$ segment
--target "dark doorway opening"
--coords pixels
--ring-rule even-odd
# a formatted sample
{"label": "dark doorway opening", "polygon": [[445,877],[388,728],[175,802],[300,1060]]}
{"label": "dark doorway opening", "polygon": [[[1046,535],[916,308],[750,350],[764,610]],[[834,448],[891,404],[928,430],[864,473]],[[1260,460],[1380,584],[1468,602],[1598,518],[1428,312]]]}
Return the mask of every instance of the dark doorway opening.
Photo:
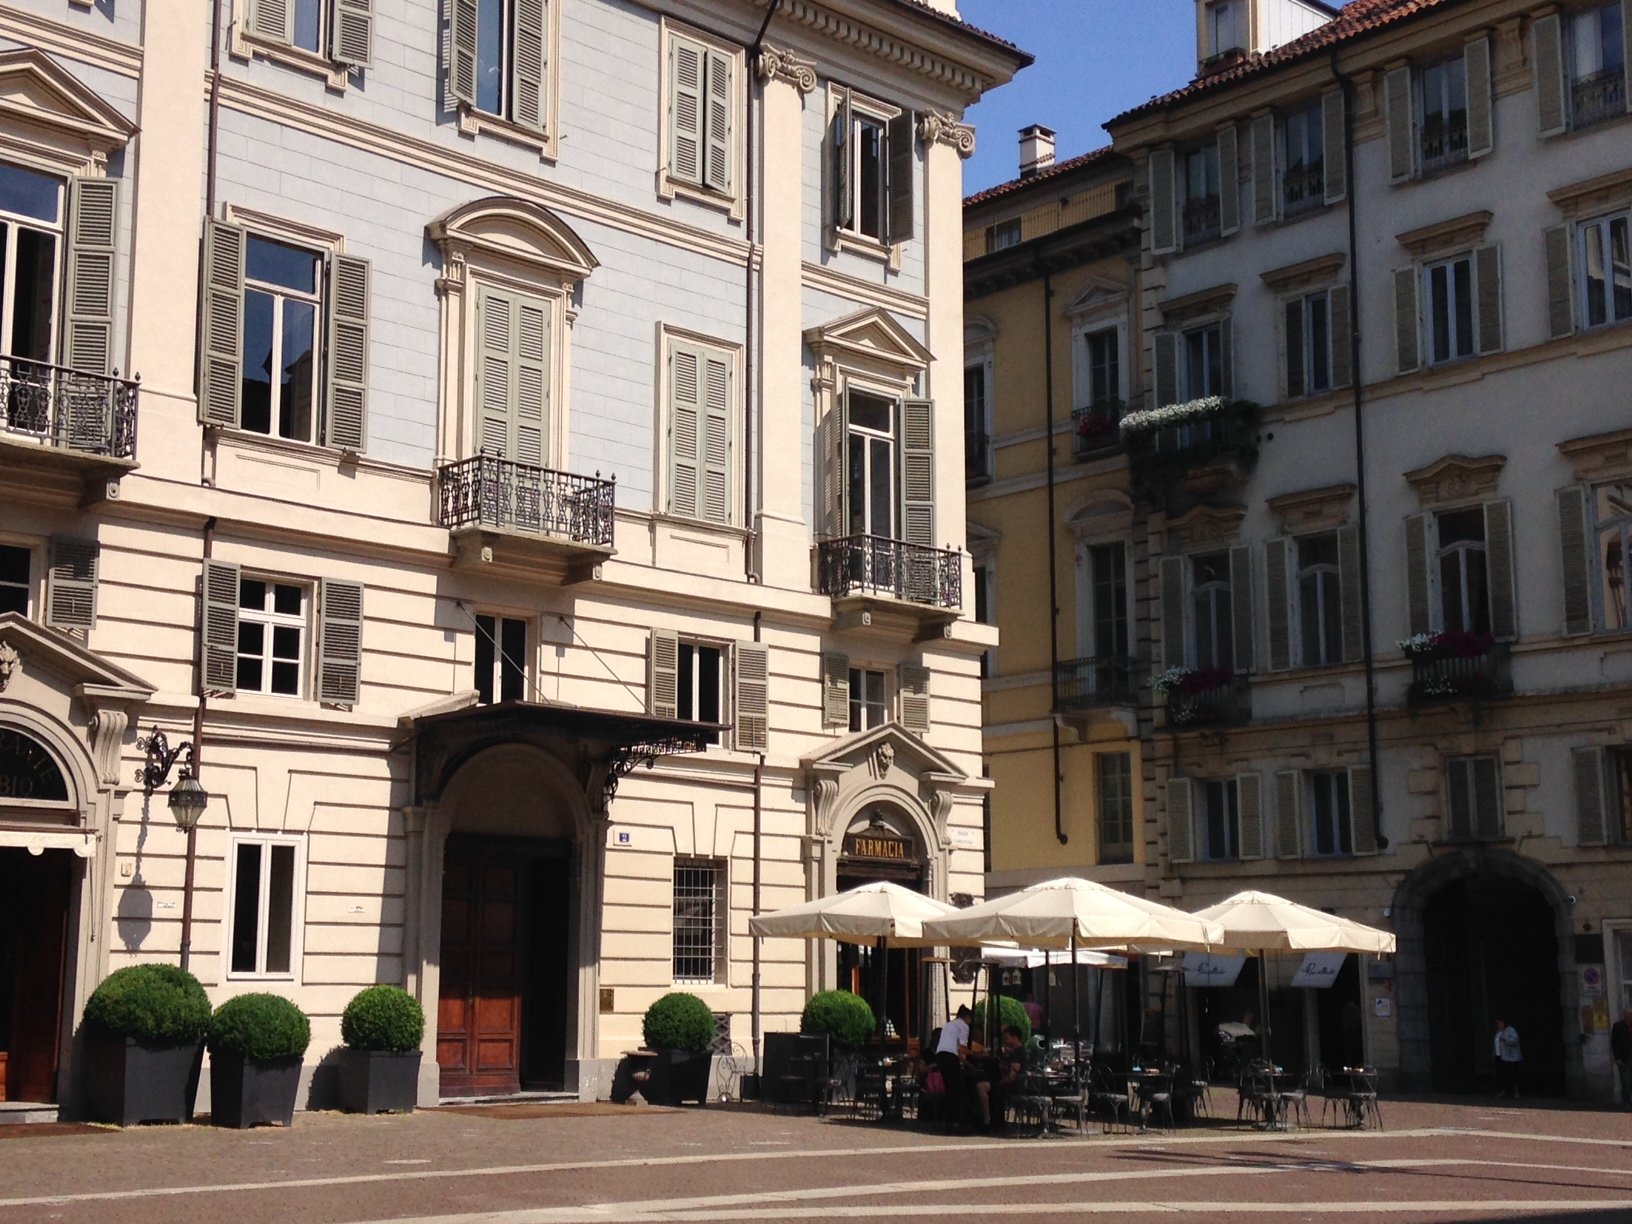
{"label": "dark doorway opening", "polygon": [[1553,911],[1539,891],[1512,877],[1484,874],[1451,881],[1432,897],[1423,913],[1433,1086],[1437,1091],[1468,1092],[1492,1084],[1494,1020],[1500,1015],[1518,1030],[1525,1058],[1519,1082],[1523,1091],[1538,1095],[1559,1095],[1565,1090],[1558,945]]}
{"label": "dark doorway opening", "polygon": [[74,863],[72,854],[58,849],[31,856],[25,849],[0,848],[0,1101],[54,1102],[59,1057],[63,991],[69,943],[68,932]]}
{"label": "dark doorway opening", "polygon": [[1346,956],[1342,966],[1331,986],[1313,991],[1317,1001],[1317,1024],[1319,1047],[1319,1061],[1328,1068],[1357,1067],[1365,1065],[1360,973],[1361,956],[1351,953]]}
{"label": "dark doorway opening", "polygon": [[570,962],[570,859],[559,855],[534,859],[525,896],[525,917],[527,976],[523,999],[522,1082],[527,1090],[559,1091],[564,1087],[568,1030],[567,1008]]}
{"label": "dark doorway opening", "polygon": [[[881,990],[887,989],[885,1013],[894,1034],[888,1041],[903,1043],[910,1053],[915,1048],[920,1035],[921,1013],[921,966],[924,953],[919,949],[888,949],[843,943],[838,945],[838,986],[867,1000],[877,1014]],[[855,874],[845,871],[843,862],[835,883],[840,892],[884,878],[914,891],[922,891],[922,871],[916,864],[904,869],[861,865]],[[937,1017],[931,1023],[937,1026],[945,1017]]]}

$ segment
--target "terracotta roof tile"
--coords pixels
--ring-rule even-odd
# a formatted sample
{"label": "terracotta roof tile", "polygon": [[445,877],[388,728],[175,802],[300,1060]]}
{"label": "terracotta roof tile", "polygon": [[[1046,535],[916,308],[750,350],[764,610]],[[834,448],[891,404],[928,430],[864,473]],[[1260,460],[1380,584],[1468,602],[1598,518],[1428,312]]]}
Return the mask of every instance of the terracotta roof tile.
{"label": "terracotta roof tile", "polygon": [[965,208],[1016,193],[1034,184],[1062,176],[1108,157],[1113,153],[1112,147],[1108,145],[1053,165],[1035,174],[1014,179],[977,192],[965,198],[963,202]]}
{"label": "terracotta roof tile", "polygon": [[897,6],[913,10],[1014,53],[1020,60],[1020,67],[1028,66],[1035,62],[1035,57],[1008,40],[973,25],[952,14],[945,12],[922,0],[888,0]]}

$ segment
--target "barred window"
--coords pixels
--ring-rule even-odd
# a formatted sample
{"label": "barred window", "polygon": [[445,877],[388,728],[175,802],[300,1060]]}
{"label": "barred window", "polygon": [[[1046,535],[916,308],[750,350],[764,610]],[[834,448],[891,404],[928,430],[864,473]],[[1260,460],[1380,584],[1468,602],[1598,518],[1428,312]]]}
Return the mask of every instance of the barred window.
{"label": "barred window", "polygon": [[673,895],[673,979],[677,981],[714,983],[721,979],[724,960],[726,906],[724,892],[726,882],[724,862],[713,859],[677,859],[674,866]]}

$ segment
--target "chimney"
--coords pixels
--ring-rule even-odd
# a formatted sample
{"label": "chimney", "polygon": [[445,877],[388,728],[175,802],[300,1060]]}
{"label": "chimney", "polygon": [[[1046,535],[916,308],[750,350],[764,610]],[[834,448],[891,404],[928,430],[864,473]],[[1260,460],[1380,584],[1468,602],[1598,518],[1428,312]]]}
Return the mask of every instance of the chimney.
{"label": "chimney", "polygon": [[1055,131],[1034,123],[1019,132],[1020,146],[1019,173],[1021,178],[1028,178],[1053,165],[1055,158]]}

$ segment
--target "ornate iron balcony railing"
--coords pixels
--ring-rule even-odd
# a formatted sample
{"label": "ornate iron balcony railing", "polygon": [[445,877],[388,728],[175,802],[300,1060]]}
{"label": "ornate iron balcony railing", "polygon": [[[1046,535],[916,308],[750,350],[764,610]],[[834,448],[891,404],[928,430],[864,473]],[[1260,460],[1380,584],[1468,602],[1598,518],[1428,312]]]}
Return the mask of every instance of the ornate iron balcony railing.
{"label": "ornate iron balcony railing", "polygon": [[1187,245],[1218,238],[1222,233],[1221,205],[1220,197],[1216,195],[1185,200],[1182,209],[1182,224],[1184,237]]}
{"label": "ornate iron balcony railing", "polygon": [[1408,694],[1408,704],[1419,705],[1446,702],[1492,700],[1511,696],[1513,689],[1510,667],[1510,651],[1507,642],[1496,642],[1481,653],[1459,653],[1451,649],[1411,654],[1412,678]]}
{"label": "ornate iron balcony railing", "polygon": [[962,564],[961,553],[868,535],[857,535],[818,542],[818,567],[821,593],[829,596],[874,595],[946,609],[959,609],[962,603],[961,588]]}
{"label": "ornate iron balcony railing", "polygon": [[1582,77],[1572,82],[1572,117],[1575,128],[1584,128],[1626,113],[1625,93],[1626,77],[1622,68],[1616,67]]}
{"label": "ornate iron balcony railing", "polygon": [[1073,411],[1073,456],[1079,457],[1119,448],[1121,440],[1118,426],[1126,408],[1121,399],[1105,399]]}
{"label": "ornate iron balcony railing", "polygon": [[33,439],[46,446],[91,455],[130,460],[135,458],[139,380],[78,370],[57,365],[0,355],[0,433],[16,438]]}
{"label": "ornate iron balcony railing", "polygon": [[1135,704],[1137,695],[1135,680],[1136,661],[1128,657],[1114,657],[1074,659],[1056,663],[1054,668],[1056,708],[1060,712],[1079,711],[1108,706],[1126,706]]}
{"label": "ornate iron balcony railing", "polygon": [[1211,683],[1203,683],[1204,673],[1197,672],[1195,681],[1170,688],[1165,695],[1166,722],[1171,727],[1244,722],[1250,717],[1249,688],[1244,678],[1228,675],[1220,675]]}
{"label": "ornate iron balcony railing", "polygon": [[575,475],[493,456],[481,455],[442,466],[438,471],[441,526],[451,529],[477,527],[562,538],[581,544],[610,547],[614,537],[614,480]]}
{"label": "ornate iron balcony railing", "polygon": [[1295,215],[1323,205],[1325,200],[1325,182],[1323,161],[1311,165],[1301,166],[1286,171],[1283,177],[1283,214],[1287,216]]}
{"label": "ornate iron balcony railing", "polygon": [[1422,168],[1425,173],[1467,160],[1468,144],[1468,130],[1464,116],[1462,121],[1454,123],[1433,122],[1425,125],[1422,132],[1420,145]]}

